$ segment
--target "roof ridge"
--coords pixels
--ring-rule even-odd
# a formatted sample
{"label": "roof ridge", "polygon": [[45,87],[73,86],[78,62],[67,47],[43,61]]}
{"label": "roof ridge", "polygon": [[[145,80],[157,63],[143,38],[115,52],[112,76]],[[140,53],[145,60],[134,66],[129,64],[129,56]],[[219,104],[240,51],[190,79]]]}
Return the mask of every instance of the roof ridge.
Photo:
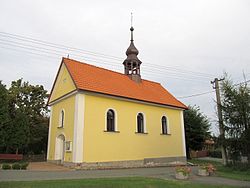
{"label": "roof ridge", "polygon": [[[111,72],[122,75],[122,76],[126,76],[126,75],[120,72],[114,71],[115,70],[110,70],[105,68],[90,64],[83,62],[77,60],[64,57],[63,56],[63,61],[65,59],[76,62],[77,63],[84,64],[88,66],[95,67],[96,68],[105,70]],[[142,81],[150,82],[161,85],[159,82],[157,82],[145,79],[142,79]]]}

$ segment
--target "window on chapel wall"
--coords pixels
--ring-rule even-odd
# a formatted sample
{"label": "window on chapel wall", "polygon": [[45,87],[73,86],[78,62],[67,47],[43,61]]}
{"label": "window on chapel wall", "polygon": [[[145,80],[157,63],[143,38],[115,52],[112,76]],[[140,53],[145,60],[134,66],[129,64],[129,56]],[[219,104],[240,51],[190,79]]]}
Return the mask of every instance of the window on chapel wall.
{"label": "window on chapel wall", "polygon": [[167,120],[166,116],[163,116],[161,121],[162,123],[162,134],[168,134],[168,129]]}
{"label": "window on chapel wall", "polygon": [[62,127],[60,128],[64,127],[65,118],[65,114],[64,110],[61,110],[59,118],[59,127]]}
{"label": "window on chapel wall", "polygon": [[110,109],[109,111],[108,109],[107,116],[107,131],[115,131],[115,115],[114,111]]}
{"label": "window on chapel wall", "polygon": [[137,118],[137,132],[140,133],[144,133],[144,121],[143,114],[142,113],[138,113]]}

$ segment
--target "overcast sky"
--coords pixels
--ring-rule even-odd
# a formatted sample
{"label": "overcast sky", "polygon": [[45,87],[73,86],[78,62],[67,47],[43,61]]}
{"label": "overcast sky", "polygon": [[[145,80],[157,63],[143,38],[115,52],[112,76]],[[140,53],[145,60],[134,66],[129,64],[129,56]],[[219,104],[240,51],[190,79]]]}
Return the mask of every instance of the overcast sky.
{"label": "overcast sky", "polygon": [[[33,84],[43,84],[46,90],[50,91],[62,57],[67,55],[71,58],[113,70],[123,72],[122,62],[126,57],[125,53],[130,41],[130,13],[133,12],[133,20],[135,45],[139,51],[139,57],[142,62],[141,73],[143,78],[159,82],[174,95],[187,105],[198,105],[205,114],[214,122],[216,118],[215,112],[214,93],[210,93],[196,97],[182,98],[180,97],[212,91],[211,81],[216,77],[223,77],[223,72],[227,72],[236,83],[244,81],[242,76],[244,71],[247,81],[250,77],[250,1],[246,0],[162,0],[155,1],[131,0],[122,1],[112,0],[101,1],[90,0],[1,0],[0,5],[0,80],[9,86],[11,81],[21,78]],[[212,131],[217,132],[215,126]],[[77,50],[72,48],[82,49]]]}

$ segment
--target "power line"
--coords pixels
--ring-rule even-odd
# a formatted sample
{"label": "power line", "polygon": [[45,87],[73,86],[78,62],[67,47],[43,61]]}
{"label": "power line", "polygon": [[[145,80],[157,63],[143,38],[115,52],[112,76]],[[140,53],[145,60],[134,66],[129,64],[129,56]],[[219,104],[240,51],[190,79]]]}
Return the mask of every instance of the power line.
{"label": "power line", "polygon": [[186,96],[178,97],[175,98],[181,99],[188,98],[195,97],[208,94],[211,93],[215,92],[213,91],[206,91],[208,92],[199,93]]}
{"label": "power line", "polygon": [[[55,53],[49,52],[45,52],[48,53],[50,55],[45,54],[44,53],[44,51],[39,51],[37,52],[41,52],[42,54],[37,53],[30,51],[29,52],[29,48],[17,49],[15,47],[19,47],[16,45],[9,45],[12,47],[1,46],[1,42],[0,45],[0,47],[6,50],[12,50],[14,51],[28,53],[30,55],[36,55],[42,57],[47,57],[55,59],[61,58],[62,55]],[[143,74],[146,75],[164,75],[164,77],[166,77],[181,80],[188,81],[192,81],[192,83],[194,79],[190,78],[191,79],[181,77],[175,74],[176,75],[171,74],[167,74],[162,72],[156,72],[148,70],[145,70]],[[104,62],[96,61],[92,59],[87,59],[88,61],[93,62],[101,66],[104,64]],[[119,70],[120,66],[116,66],[113,64],[109,63],[105,63],[105,64],[116,68],[116,70]],[[35,50],[36,52],[37,50],[36,48]],[[14,48],[10,48],[13,47],[14,47]]]}
{"label": "power line", "polygon": [[[17,47],[23,48],[27,48],[31,50],[40,51],[50,53],[53,51],[54,52],[59,54],[56,55],[66,56],[64,55],[68,53],[66,51],[62,51],[46,48],[40,46],[36,46],[22,43],[8,40],[4,40],[0,38],[0,40],[0,43],[8,45],[13,45]],[[103,61],[101,60],[103,59],[99,59],[91,57],[79,55],[79,54],[78,54],[73,53],[69,54],[77,57],[90,59]],[[1,41],[5,41],[3,42],[1,42]],[[116,62],[111,62],[114,63]]]}
{"label": "power line", "polygon": [[43,45],[47,45],[47,46],[59,48],[70,51],[79,51],[84,53],[88,53],[90,54],[102,56],[111,58],[120,59],[120,57],[118,57],[110,55],[106,55],[101,53],[95,52],[90,51],[77,48],[73,47],[70,47],[65,45],[53,43],[41,40],[28,37],[23,36],[0,31],[0,34],[1,36],[10,38],[24,41],[38,44]]}
{"label": "power line", "polygon": [[[200,96],[215,92],[216,91],[212,90],[210,91],[209,91],[201,93],[194,94],[186,96],[177,97],[175,98],[182,99],[194,97]],[[244,81],[236,84],[233,84],[233,86],[237,86],[242,84],[246,84],[246,83],[250,82],[250,80],[246,80],[248,81]],[[220,90],[222,90],[221,88]]]}
{"label": "power line", "polygon": [[[14,42],[6,40],[2,40],[7,42],[1,42],[1,38],[0,40],[0,44],[15,47],[24,49],[26,50],[30,50],[34,55],[33,51],[39,52],[52,55],[60,56],[64,56],[68,53],[61,51],[40,47],[35,46],[31,45],[21,44],[23,43]],[[151,74],[159,75],[160,74],[165,76],[163,77],[168,77],[177,79],[186,80],[195,80],[192,78],[185,78],[180,75],[181,73],[175,74],[177,73],[171,72],[165,72],[160,70],[156,71],[152,70],[153,69],[148,70],[147,71],[148,67],[144,72]],[[103,60],[85,56],[81,56],[77,54],[71,54],[74,56],[82,58],[84,57],[84,59],[89,61],[97,63],[103,65],[104,63],[108,65],[110,65],[114,67],[118,67],[118,65],[116,63],[112,62],[108,62]],[[27,53],[29,53],[30,52],[24,51]],[[203,81],[201,80],[200,80],[198,81]]]}
{"label": "power line", "polygon": [[[19,42],[9,40],[5,40],[0,38],[0,41],[4,41],[0,43],[8,45],[13,45],[17,47],[26,48],[26,50],[28,46],[28,49],[33,50],[33,49],[31,48],[35,48],[34,50],[37,51],[37,49],[41,50],[42,52],[49,51],[46,53],[51,53],[51,51],[58,53],[68,54],[67,53],[67,52],[51,49],[49,48],[45,48],[40,46],[36,46]],[[91,57],[81,55],[73,53],[71,53],[71,55],[82,58],[89,59],[87,60],[91,59],[97,61],[95,60],[104,61],[101,59],[99,59]],[[179,73],[177,74],[183,74],[181,75],[189,74],[181,70],[178,72],[179,71],[175,71]],[[157,72],[164,72],[158,67],[154,67],[154,69],[157,69]],[[194,77],[200,77],[199,75],[193,74],[191,75]],[[110,61],[108,62],[110,63],[114,63],[112,64],[117,65],[116,62]],[[174,73],[176,72],[167,70],[169,72],[173,74],[173,73],[176,74]],[[56,54],[58,55],[60,54]],[[146,68],[148,68],[147,66]]]}
{"label": "power line", "polygon": [[[63,50],[65,50],[73,52],[88,54],[88,55],[95,56],[107,59],[111,59],[115,61],[119,61],[119,62],[123,61],[123,58],[109,55],[101,53],[84,50],[77,48],[49,42],[32,38],[14,34],[4,32],[0,32],[0,36],[10,38],[12,39],[21,41],[31,43],[38,45],[44,45],[51,48],[55,48]],[[151,67],[155,69],[160,69],[160,70],[164,69],[168,71],[170,70],[185,74],[190,74],[194,75],[194,73],[196,77],[211,78],[212,74],[204,73],[195,71],[185,70],[178,68],[167,66],[158,65],[147,63],[147,67]]]}
{"label": "power line", "polygon": [[[55,58],[67,55],[67,52],[61,50],[66,50],[73,52],[77,52],[77,54],[73,53],[69,54],[76,57],[80,57],[92,62],[103,65],[103,64],[110,65],[113,67],[117,67],[116,61],[120,61],[124,59],[117,57],[95,52],[88,51],[77,48],[67,46],[53,43],[40,40],[13,34],[2,32],[0,32],[0,36],[9,38],[23,42],[17,42],[12,40],[0,39],[0,44],[20,48],[25,50],[16,49],[4,46],[0,46],[2,48],[17,51],[21,51],[27,53],[44,57]],[[163,77],[167,77],[189,81],[193,81],[195,79],[181,77],[181,75],[187,75],[191,73],[193,77],[199,77],[206,78],[210,77],[210,74],[192,71],[188,71],[173,67],[157,65],[147,63],[147,67],[146,68],[150,67],[154,68],[149,70],[145,70],[145,75],[158,75],[160,74],[165,76]],[[195,97],[205,95],[215,91],[206,91],[208,92],[199,93],[191,95],[179,97],[176,97],[180,99]],[[86,54],[84,53],[101,58],[112,59],[113,61],[108,61],[91,57],[81,55],[79,54]],[[249,82],[250,80],[243,82],[234,85],[238,85]],[[40,46],[35,46],[26,43],[28,42],[37,45],[42,45]],[[34,51],[39,52],[41,53],[34,53]],[[59,48],[60,50],[54,50]],[[46,55],[50,53],[50,56]],[[46,46],[49,48],[42,47]],[[163,71],[166,70],[167,72]]]}

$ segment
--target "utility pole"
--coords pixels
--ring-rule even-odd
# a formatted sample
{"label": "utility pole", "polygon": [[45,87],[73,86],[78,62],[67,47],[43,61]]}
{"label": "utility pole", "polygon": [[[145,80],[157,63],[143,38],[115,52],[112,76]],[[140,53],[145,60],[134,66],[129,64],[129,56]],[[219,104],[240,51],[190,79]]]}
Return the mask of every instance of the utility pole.
{"label": "utility pole", "polygon": [[221,79],[215,78],[214,81],[211,81],[211,84],[213,84],[213,89],[215,89],[216,93],[217,109],[218,116],[219,122],[219,128],[221,143],[221,148],[223,164],[226,165],[228,161],[227,159],[227,155],[225,145],[225,131],[223,123],[222,113],[221,104],[220,94],[219,81],[221,81],[225,79]]}

